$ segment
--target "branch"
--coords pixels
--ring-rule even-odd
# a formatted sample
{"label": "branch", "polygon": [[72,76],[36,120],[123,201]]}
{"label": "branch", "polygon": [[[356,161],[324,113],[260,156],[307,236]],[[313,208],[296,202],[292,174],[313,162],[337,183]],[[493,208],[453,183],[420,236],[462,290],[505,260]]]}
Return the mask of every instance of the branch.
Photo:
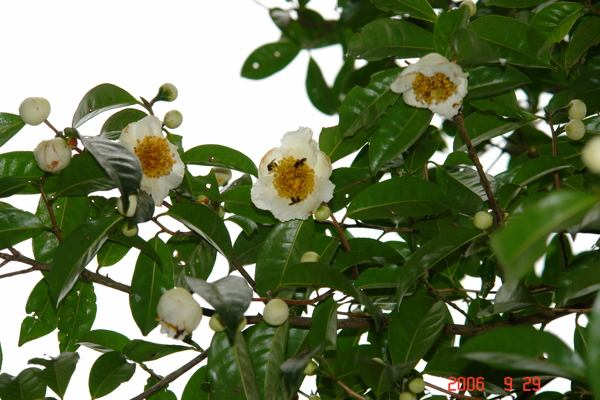
{"label": "branch", "polygon": [[39,188],[40,191],[43,199],[47,207],[48,212],[53,226],[54,232],[59,242],[61,242],[64,240],[62,236],[60,228],[58,226],[52,205],[46,194],[42,183],[40,183]]}
{"label": "branch", "polygon": [[233,264],[236,269],[248,283],[252,288],[254,291],[256,288],[256,283],[254,280],[248,273],[243,266],[235,256],[234,254],[233,263]]}
{"label": "branch", "polygon": [[471,400],[469,399],[482,399],[479,397],[473,397],[464,395],[457,393],[452,392],[432,384],[425,382],[425,385],[432,388],[444,393],[445,393],[453,397],[454,398]]}
{"label": "branch", "polygon": [[340,386],[350,395],[360,400],[367,400],[367,399],[354,391],[349,387],[339,380],[338,379],[336,383]]}

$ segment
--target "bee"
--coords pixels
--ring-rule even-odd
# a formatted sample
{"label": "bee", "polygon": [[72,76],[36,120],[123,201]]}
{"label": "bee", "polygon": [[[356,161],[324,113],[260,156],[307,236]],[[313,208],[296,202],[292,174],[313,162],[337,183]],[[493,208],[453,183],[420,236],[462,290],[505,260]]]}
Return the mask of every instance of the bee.
{"label": "bee", "polygon": [[301,167],[307,159],[305,158],[301,158],[303,159],[299,159],[295,162],[294,167],[297,168]]}
{"label": "bee", "polygon": [[300,196],[296,196],[298,197],[291,197],[290,200],[291,198],[291,203],[288,205],[293,205],[298,203],[302,201],[300,198]]}
{"label": "bee", "polygon": [[268,171],[270,172],[278,166],[274,158],[274,160],[271,161],[267,166]]}

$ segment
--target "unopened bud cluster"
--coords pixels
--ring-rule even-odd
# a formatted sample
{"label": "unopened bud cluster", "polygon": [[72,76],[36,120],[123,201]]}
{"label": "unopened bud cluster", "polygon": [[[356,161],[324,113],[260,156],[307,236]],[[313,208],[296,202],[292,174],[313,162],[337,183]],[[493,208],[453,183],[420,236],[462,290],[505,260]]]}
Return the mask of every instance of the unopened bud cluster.
{"label": "unopened bud cluster", "polygon": [[582,139],[585,134],[586,130],[585,125],[581,120],[585,117],[587,113],[587,109],[585,103],[578,99],[573,99],[567,107],[567,111],[568,117],[570,121],[566,124],[564,128],[566,132],[568,137],[573,140],[578,140]]}

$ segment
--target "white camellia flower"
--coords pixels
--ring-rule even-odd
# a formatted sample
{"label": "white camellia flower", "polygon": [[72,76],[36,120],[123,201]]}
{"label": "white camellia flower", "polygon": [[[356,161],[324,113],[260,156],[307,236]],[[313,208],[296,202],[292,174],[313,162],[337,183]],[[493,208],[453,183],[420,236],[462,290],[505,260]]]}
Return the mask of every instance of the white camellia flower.
{"label": "white camellia flower", "polygon": [[148,116],[137,122],[131,123],[122,131],[119,142],[134,153],[140,160],[142,166],[143,176],[141,182],[141,189],[151,195],[156,206],[160,206],[168,194],[170,189],[178,187],[182,182],[185,170],[184,165],[177,151],[177,147],[168,141],[162,133],[162,123],[156,116]]}
{"label": "white camellia flower", "polygon": [[460,66],[437,53],[430,53],[422,58],[416,63],[406,67],[391,86],[391,90],[396,93],[403,94],[403,100],[408,105],[419,108],[426,108],[448,118],[454,117],[459,111],[468,88],[468,73],[464,72]]}
{"label": "white camellia flower", "polygon": [[190,334],[198,327],[202,317],[202,309],[198,303],[193,297],[188,290],[181,288],[174,288],[164,293],[158,302],[157,309],[158,320],[161,326],[161,333],[166,333],[170,338],[181,339]]}
{"label": "white camellia flower", "polygon": [[70,164],[72,153],[67,141],[62,138],[58,137],[53,139],[40,142],[33,152],[35,160],[39,167],[41,169],[47,172],[58,172],[66,168]]}
{"label": "white camellia flower", "polygon": [[312,139],[312,130],[301,126],[298,130],[285,133],[281,141],[281,146],[270,150],[261,161],[258,172],[258,181],[254,183],[251,192],[251,199],[258,208],[271,211],[276,218],[281,221],[287,221],[293,219],[306,219],[315,212],[322,202],[327,202],[332,198],[335,185],[329,180],[332,170],[331,162],[327,156],[319,150],[317,142]]}

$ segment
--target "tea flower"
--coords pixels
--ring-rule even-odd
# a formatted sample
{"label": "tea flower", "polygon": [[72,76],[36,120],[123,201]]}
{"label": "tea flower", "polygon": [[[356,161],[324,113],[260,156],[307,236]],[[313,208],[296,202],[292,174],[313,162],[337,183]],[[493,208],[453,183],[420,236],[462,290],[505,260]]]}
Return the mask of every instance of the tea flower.
{"label": "tea flower", "polygon": [[293,219],[307,219],[319,206],[324,201],[329,201],[333,196],[334,184],[329,180],[332,170],[331,163],[328,157],[319,150],[317,142],[312,139],[312,130],[301,126],[298,130],[286,133],[281,140],[281,146],[270,150],[263,158],[259,166],[258,180],[253,186],[251,192],[251,199],[258,208],[271,211],[275,217],[281,221],[287,221]]}
{"label": "tea flower", "polygon": [[170,338],[181,339],[190,334],[197,328],[201,320],[203,312],[201,307],[188,290],[181,288],[174,288],[164,293],[159,300],[157,307],[158,320],[161,326],[161,333],[166,333]]}
{"label": "tea flower", "polygon": [[461,67],[436,53],[430,53],[417,62],[406,67],[391,86],[391,90],[396,93],[402,93],[404,102],[408,105],[419,108],[426,108],[448,118],[454,117],[460,109],[463,99],[467,93],[468,84],[467,79],[469,74],[463,71]]}
{"label": "tea flower", "polygon": [[151,195],[154,200],[156,206],[160,206],[168,194],[170,189],[178,187],[182,182],[185,170],[184,165],[177,151],[177,147],[168,141],[162,134],[162,123],[156,116],[148,116],[137,122],[131,123],[122,131],[119,142],[133,152],[140,159],[143,175],[141,182],[141,189]]}

